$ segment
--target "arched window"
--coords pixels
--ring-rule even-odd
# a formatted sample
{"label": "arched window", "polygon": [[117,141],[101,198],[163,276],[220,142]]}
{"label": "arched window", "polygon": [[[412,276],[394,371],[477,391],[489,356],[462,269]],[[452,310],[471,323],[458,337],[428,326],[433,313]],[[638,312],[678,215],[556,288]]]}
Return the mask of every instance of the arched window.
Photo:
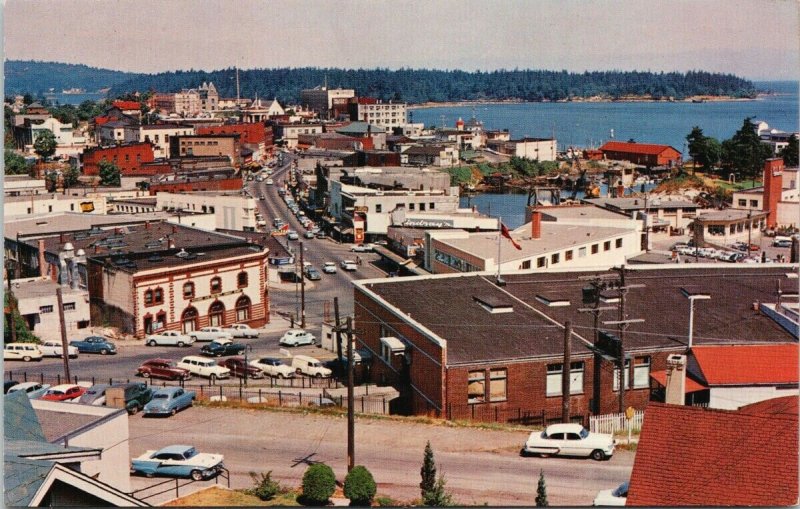
{"label": "arched window", "polygon": [[146,290],[144,294],[144,304],[147,305],[152,305],[153,303],[153,291],[151,290]]}
{"label": "arched window", "polygon": [[236,318],[238,322],[246,321],[250,319],[251,313],[251,302],[250,298],[244,295],[237,300],[235,305],[236,309]]}
{"label": "arched window", "polygon": [[209,308],[209,325],[214,326],[220,326],[224,325],[225,317],[225,307],[223,303],[219,301],[215,301]]}
{"label": "arched window", "polygon": [[163,289],[159,287],[160,288],[156,288],[153,292],[153,303],[156,304],[163,304],[164,299],[163,296]]}
{"label": "arched window", "polygon": [[154,330],[157,330],[162,329],[166,327],[167,316],[165,312],[163,311],[159,311],[156,316],[156,321],[154,324]]}
{"label": "arched window", "polygon": [[247,272],[243,271],[237,274],[237,287],[240,288],[247,287],[248,283],[248,276]]}
{"label": "arched window", "polygon": [[189,307],[183,311],[181,316],[182,330],[183,333],[188,333],[197,329],[198,327],[198,314],[197,310],[193,307]]}
{"label": "arched window", "polygon": [[195,292],[195,286],[193,282],[188,282],[183,284],[183,295],[184,299],[190,299],[194,298]]}
{"label": "arched window", "polygon": [[222,291],[222,287],[221,278],[219,277],[215,277],[211,279],[210,286],[210,292],[213,294],[219,293]]}

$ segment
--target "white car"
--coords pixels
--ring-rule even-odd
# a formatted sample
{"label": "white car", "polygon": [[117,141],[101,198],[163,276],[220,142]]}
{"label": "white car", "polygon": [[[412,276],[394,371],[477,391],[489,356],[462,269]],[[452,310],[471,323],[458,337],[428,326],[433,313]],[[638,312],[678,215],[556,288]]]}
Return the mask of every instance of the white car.
{"label": "white car", "polygon": [[602,490],[598,493],[593,502],[593,506],[625,506],[627,497],[629,482],[624,482],[615,489]]}
{"label": "white car", "polygon": [[287,234],[288,241],[289,240],[297,240],[299,239],[299,235],[296,231],[290,230]]}
{"label": "white car", "polygon": [[42,353],[37,344],[29,343],[9,343],[4,346],[3,359],[6,360],[22,360],[26,362],[33,360],[40,361],[43,357]]}
{"label": "white car", "polygon": [[233,335],[229,332],[225,331],[222,327],[213,326],[209,326],[187,333],[196,341],[214,341],[220,339],[232,339]]}
{"label": "white car", "polygon": [[258,338],[259,334],[259,331],[252,328],[246,324],[240,324],[236,323],[222,328],[223,331],[231,334],[232,338]]}
{"label": "white car", "polygon": [[372,245],[370,244],[363,244],[359,245],[356,245],[351,248],[351,252],[371,252],[374,250]]}
{"label": "white car", "polygon": [[222,379],[230,378],[230,369],[218,365],[213,359],[197,356],[186,356],[176,364],[177,367],[185,369],[195,375],[207,378],[211,380]]}
{"label": "white car", "polygon": [[535,454],[545,457],[552,455],[567,456],[577,456],[590,457],[598,461],[608,459],[614,454],[615,442],[611,434],[591,433],[579,424],[555,424],[547,427],[543,432],[535,431],[531,434],[521,450],[520,454],[524,456]]}
{"label": "white car", "polygon": [[325,273],[330,274],[335,274],[337,271],[336,264],[333,262],[325,262],[322,267],[322,271]]}
{"label": "white car", "polygon": [[148,335],[145,340],[145,344],[148,346],[164,346],[162,345],[170,346],[187,347],[193,344],[196,341],[188,335],[183,334],[177,331],[164,331],[159,333]]}
{"label": "white car", "polygon": [[273,185],[274,183],[272,178],[267,178],[265,182],[266,185]]}
{"label": "white car", "polygon": [[[50,357],[62,357],[63,349],[61,342],[55,341],[46,341],[39,345],[39,348],[43,356]],[[68,354],[70,358],[77,358],[79,354],[77,347],[73,346],[68,346],[67,348]]]}
{"label": "white car", "polygon": [[357,265],[355,261],[351,260],[342,260],[340,263],[341,268],[347,271],[356,271],[357,269]]}
{"label": "white car", "polygon": [[8,394],[15,392],[25,392],[29,399],[36,399],[41,397],[48,391],[51,386],[48,384],[42,384],[38,382],[23,382],[12,387],[8,390]]}
{"label": "white car", "polygon": [[297,355],[292,358],[292,366],[295,370],[297,374],[302,374],[317,378],[326,378],[331,376],[332,372],[330,369],[323,366],[321,362],[315,358],[301,355]]}
{"label": "white car", "polygon": [[288,346],[311,345],[316,343],[315,337],[310,333],[302,329],[289,329],[280,339],[278,344]]}
{"label": "white car", "polygon": [[280,378],[289,378],[294,377],[294,371],[292,367],[288,365],[278,358],[265,357],[250,362],[250,365],[259,369],[267,375]]}

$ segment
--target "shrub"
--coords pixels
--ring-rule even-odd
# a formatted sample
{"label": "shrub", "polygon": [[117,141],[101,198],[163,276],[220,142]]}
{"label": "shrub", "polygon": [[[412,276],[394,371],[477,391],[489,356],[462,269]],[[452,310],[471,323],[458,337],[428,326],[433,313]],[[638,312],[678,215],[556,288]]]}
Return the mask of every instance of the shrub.
{"label": "shrub", "polygon": [[363,466],[359,465],[353,468],[347,475],[344,482],[344,496],[351,500],[351,505],[366,506],[370,505],[377,491],[377,487],[373,477],[369,470]]}
{"label": "shrub", "polygon": [[281,490],[280,484],[278,482],[271,480],[271,471],[265,473],[257,474],[254,471],[249,473],[255,485],[253,489],[247,490],[247,493],[256,496],[262,500],[267,501],[275,497]]}
{"label": "shrub", "polygon": [[327,503],[330,496],[334,493],[336,480],[333,470],[329,466],[322,463],[318,463],[310,466],[304,474],[302,482],[302,495],[304,502],[313,505],[322,505]]}
{"label": "shrub", "polygon": [[423,503],[425,506],[436,507],[448,507],[456,505],[452,498],[452,495],[445,489],[446,481],[443,475],[440,475],[437,479],[433,489],[430,491],[425,493],[423,497]]}

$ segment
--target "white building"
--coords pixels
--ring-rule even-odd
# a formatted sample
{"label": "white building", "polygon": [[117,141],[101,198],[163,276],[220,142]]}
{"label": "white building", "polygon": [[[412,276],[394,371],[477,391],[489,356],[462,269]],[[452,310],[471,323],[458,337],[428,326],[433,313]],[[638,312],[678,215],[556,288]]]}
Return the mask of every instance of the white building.
{"label": "white building", "polygon": [[100,195],[90,196],[78,196],[53,193],[35,195],[6,197],[4,201],[3,214],[6,218],[30,215],[45,214],[55,214],[67,212],[78,212],[96,214],[105,214],[107,209],[106,198]]}
{"label": "white building", "polygon": [[[57,283],[48,278],[37,277],[11,280],[12,289],[18,304],[18,310],[31,331],[43,341],[52,340],[61,341],[59,314],[56,295]],[[68,338],[79,336],[90,326],[90,319],[89,296],[88,291],[77,286],[73,289],[68,285],[62,285],[63,311]]]}
{"label": "white building", "polygon": [[155,210],[175,212],[179,210],[190,215],[182,219],[188,223],[192,218],[194,214],[208,214],[213,215],[214,221],[213,229],[219,229],[245,231],[255,231],[257,226],[255,214],[258,209],[255,198],[236,192],[224,192],[209,191],[205,192],[181,193],[168,193],[160,192],[156,194]]}
{"label": "white building", "polygon": [[459,151],[454,145],[414,145],[409,147],[401,153],[401,164],[446,167],[457,165],[459,161]]}
{"label": "white building", "polygon": [[329,112],[332,108],[334,99],[349,99],[355,97],[355,90],[351,89],[329,89],[323,85],[312,89],[306,89],[301,91],[301,105],[308,110],[318,112],[321,118],[329,118]]}
{"label": "white building", "polygon": [[298,136],[301,134],[321,134],[323,131],[323,126],[320,124],[305,124],[299,123],[297,124],[280,124],[276,127],[275,138],[283,140],[288,148],[295,148],[298,143]]}
{"label": "white building", "polygon": [[156,159],[161,158],[168,158],[170,153],[170,138],[174,136],[186,136],[195,134],[195,127],[188,125],[153,125],[133,126],[138,132],[136,141],[141,142],[150,142],[153,146],[153,154]]}
{"label": "white building", "polygon": [[351,121],[361,121],[380,126],[384,128],[387,133],[392,133],[394,128],[401,127],[405,125],[408,121],[407,110],[407,104],[390,102],[374,101],[363,102],[360,98],[353,106],[356,112],[355,118],[351,113]]}
{"label": "white building", "polygon": [[[782,192],[777,204],[777,224],[787,226],[800,224],[800,185],[798,177],[800,172],[798,168],[784,168],[782,172]],[[732,206],[736,208],[760,211],[764,209],[764,186],[737,191],[732,194]]]}

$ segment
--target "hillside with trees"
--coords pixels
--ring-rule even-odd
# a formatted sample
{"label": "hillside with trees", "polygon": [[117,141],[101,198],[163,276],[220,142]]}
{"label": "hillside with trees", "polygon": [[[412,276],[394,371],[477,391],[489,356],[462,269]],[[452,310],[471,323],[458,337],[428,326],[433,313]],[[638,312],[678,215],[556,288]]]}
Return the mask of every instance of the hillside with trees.
{"label": "hillside with trees", "polygon": [[17,94],[23,94],[28,93],[40,96],[52,89],[56,92],[60,92],[65,89],[76,88],[84,89],[88,92],[95,92],[102,88],[107,88],[125,81],[138,77],[138,74],[123,72],[80,65],[49,62],[8,60],[4,64],[4,92],[7,97]]}

